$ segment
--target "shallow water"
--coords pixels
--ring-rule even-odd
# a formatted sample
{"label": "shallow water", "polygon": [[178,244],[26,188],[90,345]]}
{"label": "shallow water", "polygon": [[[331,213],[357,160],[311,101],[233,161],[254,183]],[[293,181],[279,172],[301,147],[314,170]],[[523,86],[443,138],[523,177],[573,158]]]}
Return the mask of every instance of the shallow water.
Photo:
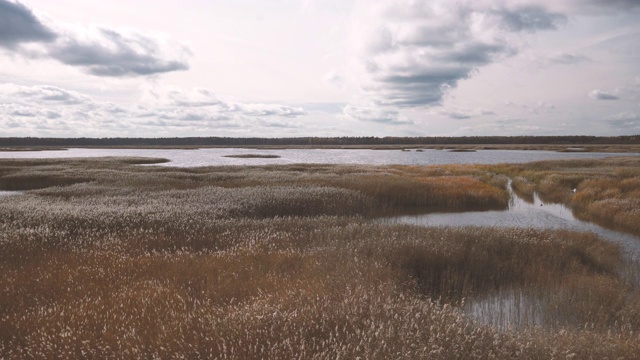
{"label": "shallow water", "polygon": [[[519,163],[542,160],[601,158],[615,156],[636,156],[640,154],[626,153],[562,153],[550,151],[502,150],[481,150],[474,152],[450,152],[446,150],[437,150],[427,149],[420,151],[349,149],[280,149],[276,150],[228,148],[215,148],[188,150],[170,149],[96,149],[72,148],[67,150],[51,151],[0,152],[0,158],[67,158],[115,156],[165,158],[171,162],[159,165],[183,167],[233,165],[256,165],[305,163],[386,165],[390,164],[411,165],[472,164]],[[276,155],[280,158],[230,158],[225,156],[244,154]]]}
{"label": "shallow water", "polygon": [[543,229],[564,229],[582,232],[592,232],[604,239],[620,245],[624,253],[629,255],[633,259],[640,258],[640,237],[621,232],[608,229],[593,223],[576,219],[569,208],[561,204],[546,203],[541,200],[538,195],[534,193],[534,203],[528,203],[514,193],[509,182],[509,189],[511,196],[510,204],[508,210],[494,211],[478,211],[451,213],[435,213],[411,216],[402,216],[382,219],[381,221],[393,223],[402,223],[426,226],[450,226],[517,227]]}
{"label": "shallow water", "polygon": [[[426,226],[480,226],[503,227],[519,227],[543,229],[565,229],[584,232],[592,232],[604,239],[620,245],[625,255],[633,262],[640,263],[640,237],[607,229],[596,224],[576,219],[569,208],[561,204],[544,203],[536,193],[532,204],[517,196],[511,187],[510,181],[508,187],[511,197],[509,209],[501,211],[466,212],[456,213],[438,213],[414,216],[404,216],[381,219],[384,223],[402,223]],[[526,328],[534,326],[554,326],[558,325],[553,319],[549,320],[545,303],[533,294],[517,290],[506,290],[468,301],[462,308],[474,321],[502,329],[519,328]],[[621,276],[640,287],[640,275],[636,273],[621,273]]]}

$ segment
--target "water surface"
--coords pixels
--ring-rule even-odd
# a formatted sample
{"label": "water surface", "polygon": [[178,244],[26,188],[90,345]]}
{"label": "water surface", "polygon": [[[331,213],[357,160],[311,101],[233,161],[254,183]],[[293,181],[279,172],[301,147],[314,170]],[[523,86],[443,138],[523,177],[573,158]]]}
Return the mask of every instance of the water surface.
{"label": "water surface", "polygon": [[[108,156],[162,158],[170,160],[170,162],[159,165],[183,167],[231,165],[259,165],[304,163],[319,164],[360,164],[383,165],[395,164],[404,165],[476,164],[519,163],[542,160],[602,158],[616,156],[639,156],[634,153],[562,153],[550,151],[515,150],[479,150],[475,152],[451,152],[444,150],[425,149],[421,151],[350,149],[280,149],[276,150],[229,148],[212,148],[188,150],[174,149],[98,149],[72,148],[67,150],[14,152],[0,152],[0,158],[61,158],[104,157]],[[231,158],[225,156],[246,154],[272,155],[280,158]]]}
{"label": "water surface", "polygon": [[620,245],[624,253],[630,255],[631,259],[640,257],[640,237],[602,227],[594,223],[580,220],[574,217],[570,208],[561,204],[545,203],[534,192],[534,202],[530,204],[515,194],[510,183],[508,187],[511,197],[508,210],[492,211],[475,211],[452,213],[434,213],[421,215],[403,216],[382,219],[383,222],[412,224],[426,226],[439,226],[456,227],[461,226],[504,227],[515,227],[545,229],[564,229],[582,232],[589,232],[594,233],[606,240]]}

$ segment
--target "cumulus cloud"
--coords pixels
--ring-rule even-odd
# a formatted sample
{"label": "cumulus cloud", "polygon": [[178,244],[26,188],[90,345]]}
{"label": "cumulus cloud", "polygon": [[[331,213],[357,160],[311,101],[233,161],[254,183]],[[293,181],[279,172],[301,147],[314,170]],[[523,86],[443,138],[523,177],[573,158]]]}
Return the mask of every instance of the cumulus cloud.
{"label": "cumulus cloud", "polygon": [[57,60],[68,65],[81,67],[87,72],[94,75],[116,77],[134,75],[149,75],[189,69],[186,59],[190,53],[187,48],[163,39],[135,31],[122,31],[95,26],[78,31],[70,31],[58,36],[58,40],[48,46],[48,54]]}
{"label": "cumulus cloud", "polygon": [[566,22],[567,17],[560,13],[552,12],[542,5],[528,4],[511,5],[506,2],[475,2],[423,1],[386,1],[368,2],[365,6],[370,12],[361,26],[364,30],[357,32],[356,41],[365,45],[361,47],[360,56],[369,82],[362,87],[376,104],[403,107],[414,107],[439,105],[448,90],[454,88],[460,80],[470,77],[480,68],[500,59],[517,53],[518,46],[511,41],[510,34],[523,32],[530,33],[545,30],[554,30]]}
{"label": "cumulus cloud", "polygon": [[303,108],[283,105],[225,101],[220,99],[208,89],[193,89],[189,90],[167,87],[158,87],[149,92],[142,101],[133,106],[129,106],[97,101],[88,96],[49,85],[23,86],[12,84],[1,84],[0,89],[0,129],[25,132],[46,130],[49,134],[66,133],[81,130],[83,134],[119,134],[123,132],[162,127],[182,129],[192,129],[189,131],[214,131],[222,129],[280,128],[288,128],[300,126],[288,120],[306,114]]}
{"label": "cumulus cloud", "polygon": [[265,117],[275,116],[284,117],[295,117],[306,115],[306,111],[301,107],[290,106],[279,104],[249,103],[225,100],[216,96],[214,92],[208,89],[199,88],[191,89],[185,89],[167,86],[147,88],[143,99],[153,107],[164,108],[192,108],[188,111],[194,112],[193,108],[202,108],[201,111],[231,114],[241,114],[242,116]]}
{"label": "cumulus cloud", "polygon": [[0,103],[33,103],[60,104],[68,105],[83,104],[90,102],[90,98],[77,92],[71,91],[48,85],[26,86],[22,86],[8,83],[6,84],[0,84]]}
{"label": "cumulus cloud", "polygon": [[231,103],[228,107],[229,111],[239,112],[248,116],[269,116],[292,117],[298,117],[306,114],[306,111],[302,108],[276,104],[267,104],[257,103],[253,104],[235,103]]}
{"label": "cumulus cloud", "polygon": [[145,94],[147,101],[152,101],[162,105],[186,107],[199,107],[224,105],[224,102],[217,97],[214,92],[208,89],[198,88],[187,90],[169,87],[161,87],[159,88],[150,88],[146,89]]}
{"label": "cumulus cloud", "polygon": [[51,42],[56,38],[56,34],[39,20],[30,9],[18,2],[13,2],[5,0],[0,0],[0,46],[7,48],[12,49],[21,43],[34,42]]}
{"label": "cumulus cloud", "polygon": [[81,68],[86,72],[98,76],[118,77],[151,75],[189,69],[187,60],[191,53],[186,46],[156,35],[147,34],[134,30],[125,30],[111,29],[103,26],[73,27],[59,22],[48,27],[28,8],[21,3],[4,0],[0,0],[0,45],[19,54],[33,56],[33,52],[26,49],[23,44],[34,43],[40,45],[37,57],[52,58],[64,64]]}
{"label": "cumulus cloud", "polygon": [[594,89],[588,93],[588,95],[591,99],[596,100],[619,100],[619,96],[613,93],[597,89]]}

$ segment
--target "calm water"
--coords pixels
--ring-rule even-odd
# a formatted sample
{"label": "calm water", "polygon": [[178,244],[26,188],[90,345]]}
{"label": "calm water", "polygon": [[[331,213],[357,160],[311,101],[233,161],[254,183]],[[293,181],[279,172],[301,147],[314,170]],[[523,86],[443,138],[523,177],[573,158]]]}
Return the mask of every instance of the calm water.
{"label": "calm water", "polygon": [[[534,203],[528,203],[516,195],[509,184],[511,198],[509,209],[501,211],[446,213],[438,213],[415,216],[405,216],[381,219],[384,223],[403,223],[427,226],[476,226],[519,227],[545,229],[566,229],[584,232],[592,232],[604,239],[620,245],[629,259],[637,264],[640,260],[640,237],[607,229],[575,218],[570,209],[560,204],[545,203],[534,193]],[[525,328],[533,326],[557,326],[558,317],[551,314],[547,302],[542,300],[534,294],[515,290],[505,290],[501,292],[470,300],[466,303],[463,309],[471,318],[480,323],[503,329],[514,328]],[[640,287],[640,274],[634,272],[629,274],[621,272],[621,275]],[[566,325],[576,325],[567,321]]]}
{"label": "calm water", "polygon": [[[572,158],[579,159],[599,158],[615,156],[638,156],[639,154],[593,153],[563,153],[548,151],[494,150],[480,150],[476,152],[451,152],[444,150],[403,151],[399,150],[290,149],[274,150],[265,150],[226,148],[187,150],[165,149],[95,149],[73,148],[68,150],[52,151],[0,152],[0,158],[68,158],[118,156],[162,158],[170,160],[165,166],[187,167],[229,165],[254,165],[308,163],[347,164],[365,164],[380,165],[393,164],[416,165],[518,163],[534,161]],[[223,157],[227,155],[239,155],[242,154],[278,155],[280,158],[265,159],[255,158],[244,159]]]}
{"label": "calm water", "polygon": [[620,245],[625,253],[629,254],[633,258],[640,258],[640,237],[604,228],[596,224],[578,219],[574,217],[571,210],[565,206],[560,204],[545,203],[534,193],[534,203],[529,203],[516,195],[509,184],[509,189],[511,196],[509,209],[500,211],[477,211],[453,213],[436,213],[413,216],[403,216],[383,219],[384,222],[413,224],[427,226],[467,226],[516,227],[546,229],[565,229],[583,232],[592,232],[604,239]]}

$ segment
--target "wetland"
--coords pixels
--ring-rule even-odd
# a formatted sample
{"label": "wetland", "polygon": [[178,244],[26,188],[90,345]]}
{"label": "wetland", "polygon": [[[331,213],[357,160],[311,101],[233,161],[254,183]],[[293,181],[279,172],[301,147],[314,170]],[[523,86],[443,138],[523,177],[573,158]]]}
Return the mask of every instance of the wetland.
{"label": "wetland", "polygon": [[[20,191],[0,198],[0,306],[0,353],[9,358],[81,357],[88,352],[97,357],[196,358],[465,358],[474,357],[549,359],[570,355],[577,358],[633,358],[640,350],[640,296],[637,258],[633,258],[633,237],[640,234],[636,221],[640,198],[640,157],[629,156],[545,161],[511,164],[375,165],[349,164],[281,164],[187,167],[174,167],[158,158],[0,159],[0,191]],[[567,226],[535,226],[525,222],[479,222],[464,219],[485,214],[515,214],[519,212],[584,224],[630,237],[630,248],[590,228]],[[385,222],[380,219],[438,218],[444,216],[461,221],[414,224],[408,221]],[[482,151],[452,155],[474,156]]]}

